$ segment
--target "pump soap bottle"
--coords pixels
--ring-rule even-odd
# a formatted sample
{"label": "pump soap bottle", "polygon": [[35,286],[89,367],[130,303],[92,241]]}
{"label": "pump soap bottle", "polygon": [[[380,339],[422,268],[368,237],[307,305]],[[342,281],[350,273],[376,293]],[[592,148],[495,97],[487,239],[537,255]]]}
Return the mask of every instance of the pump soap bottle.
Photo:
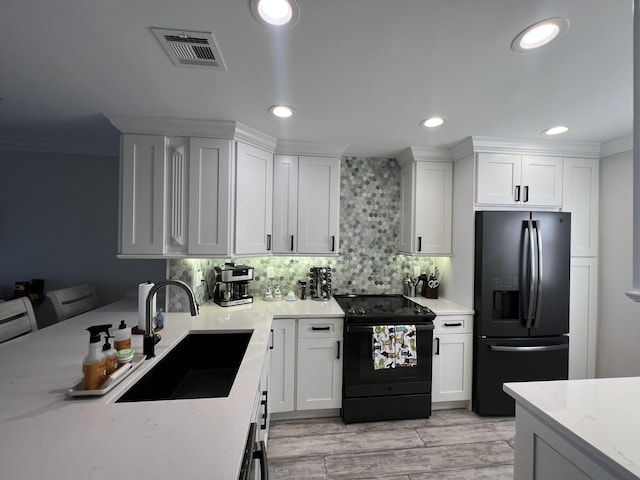
{"label": "pump soap bottle", "polygon": [[114,346],[117,351],[129,349],[131,348],[131,334],[132,336],[131,328],[127,327],[125,320],[121,320],[119,327],[114,332]]}
{"label": "pump soap bottle", "polygon": [[117,352],[115,348],[113,348],[109,342],[109,338],[114,338],[107,334],[105,337],[105,342],[102,348],[102,352],[105,356],[106,368],[105,366],[107,376],[111,375],[117,368],[118,364],[117,359]]}
{"label": "pump soap bottle", "polygon": [[98,390],[106,378],[106,356],[101,352],[100,337],[100,333],[106,329],[111,328],[111,325],[99,325],[86,328],[90,333],[90,340],[87,354],[83,360],[83,373],[82,388],[85,390]]}

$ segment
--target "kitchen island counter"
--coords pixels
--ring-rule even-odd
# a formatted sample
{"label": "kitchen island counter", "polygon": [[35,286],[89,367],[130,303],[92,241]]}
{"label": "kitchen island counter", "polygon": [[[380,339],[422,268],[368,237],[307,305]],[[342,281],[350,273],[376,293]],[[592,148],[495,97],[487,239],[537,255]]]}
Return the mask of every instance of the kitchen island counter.
{"label": "kitchen island counter", "polygon": [[515,480],[560,478],[564,480],[592,478],[597,479],[640,479],[640,417],[637,410],[640,399],[640,377],[558,381],[505,383],[504,390],[516,400],[516,423]]}
{"label": "kitchen island counter", "polygon": [[[14,480],[52,478],[106,480],[122,477],[141,479],[180,478],[185,475],[195,478],[237,479],[266,351],[269,342],[272,317],[340,317],[344,314],[333,299],[327,302],[304,301],[268,303],[258,299],[251,305],[223,308],[213,304],[202,305],[199,317],[192,317],[187,313],[166,313],[162,339],[156,346],[156,357],[148,360],[103,397],[68,397],[67,391],[82,379],[82,358],[86,355],[89,335],[85,327],[107,323],[116,328],[122,319],[130,326],[137,325],[137,298],[133,297],[94,310],[0,345],[0,469],[3,478]],[[252,330],[253,333],[229,396],[224,398],[125,403],[114,402],[191,330]],[[142,337],[134,334],[131,345],[139,354],[142,350]]]}

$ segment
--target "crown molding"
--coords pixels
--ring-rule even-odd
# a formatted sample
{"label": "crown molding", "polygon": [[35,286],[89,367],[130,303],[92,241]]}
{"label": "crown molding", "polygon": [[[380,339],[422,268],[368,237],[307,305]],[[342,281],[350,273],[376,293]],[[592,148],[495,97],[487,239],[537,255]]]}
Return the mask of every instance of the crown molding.
{"label": "crown molding", "polygon": [[602,143],[600,153],[600,157],[603,158],[614,155],[620,153],[633,150],[633,135],[627,135],[629,136],[622,137],[606,142]]}
{"label": "crown molding", "polygon": [[145,134],[169,136],[179,136],[212,138],[236,140],[273,152],[276,146],[277,139],[239,122],[231,121],[199,119],[189,119],[169,117],[135,116],[104,114],[107,119],[122,133],[129,134]]}
{"label": "crown molding", "polygon": [[403,167],[413,162],[452,162],[452,153],[450,149],[434,147],[416,147],[412,146],[404,150],[397,158],[398,163]]}
{"label": "crown molding", "polygon": [[452,148],[452,152],[454,161],[465,157],[473,153],[508,153],[519,154],[548,155],[568,157],[589,158],[600,158],[601,143],[592,142],[544,141],[537,141],[513,139],[494,137],[473,136],[467,138]]}
{"label": "crown molding", "polygon": [[0,150],[5,151],[28,152],[77,154],[88,155],[113,156],[119,156],[119,143],[117,139],[111,143],[81,142],[73,140],[18,137],[0,137]]}
{"label": "crown molding", "polygon": [[341,157],[349,146],[349,144],[343,143],[328,143],[312,142],[283,140],[278,140],[276,145],[275,154],[292,155],[307,155],[333,157]]}

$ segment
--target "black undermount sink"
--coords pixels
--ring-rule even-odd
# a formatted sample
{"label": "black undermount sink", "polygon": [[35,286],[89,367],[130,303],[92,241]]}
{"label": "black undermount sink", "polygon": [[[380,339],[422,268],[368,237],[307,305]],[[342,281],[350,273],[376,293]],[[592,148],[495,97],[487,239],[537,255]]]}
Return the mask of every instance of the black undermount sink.
{"label": "black undermount sink", "polygon": [[231,389],[253,331],[190,333],[157,362],[149,371],[122,396],[115,403],[186,399],[227,397]]}

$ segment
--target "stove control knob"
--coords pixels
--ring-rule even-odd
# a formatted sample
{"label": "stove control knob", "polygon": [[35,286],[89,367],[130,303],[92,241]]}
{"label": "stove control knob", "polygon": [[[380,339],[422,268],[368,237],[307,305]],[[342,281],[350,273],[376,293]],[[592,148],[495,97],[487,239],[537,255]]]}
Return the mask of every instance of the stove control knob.
{"label": "stove control knob", "polygon": [[355,309],[353,307],[349,307],[347,313],[350,315],[355,315],[356,313]]}
{"label": "stove control knob", "polygon": [[360,315],[364,315],[365,314],[365,310],[363,306],[359,307],[358,312]]}
{"label": "stove control knob", "polygon": [[422,310],[420,306],[416,306],[414,309],[414,313],[419,314],[423,313],[422,312]]}

